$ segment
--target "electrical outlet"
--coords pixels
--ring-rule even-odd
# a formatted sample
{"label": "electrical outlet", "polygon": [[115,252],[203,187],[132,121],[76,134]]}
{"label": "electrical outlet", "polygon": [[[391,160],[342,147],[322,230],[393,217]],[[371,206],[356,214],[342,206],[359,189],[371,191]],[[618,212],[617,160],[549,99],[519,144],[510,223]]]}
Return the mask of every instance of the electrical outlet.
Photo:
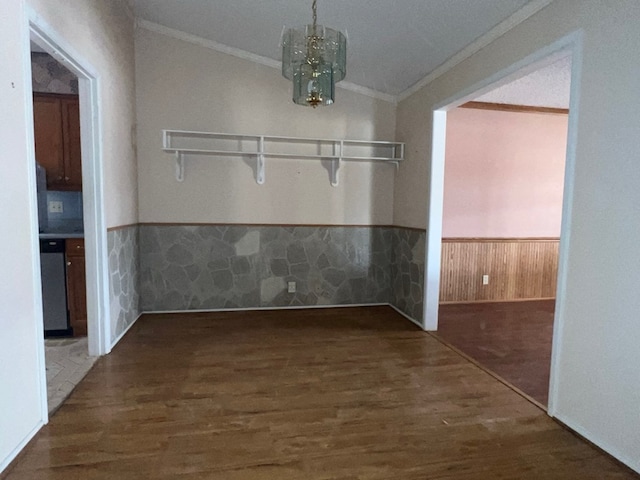
{"label": "electrical outlet", "polygon": [[49,213],[63,213],[63,202],[61,201],[49,201],[48,204],[48,209]]}
{"label": "electrical outlet", "polygon": [[291,281],[289,282],[288,283],[288,293],[295,293],[296,291],[296,283],[295,281]]}
{"label": "electrical outlet", "polygon": [[489,283],[489,275],[485,274],[482,277],[482,284],[484,285],[488,285]]}

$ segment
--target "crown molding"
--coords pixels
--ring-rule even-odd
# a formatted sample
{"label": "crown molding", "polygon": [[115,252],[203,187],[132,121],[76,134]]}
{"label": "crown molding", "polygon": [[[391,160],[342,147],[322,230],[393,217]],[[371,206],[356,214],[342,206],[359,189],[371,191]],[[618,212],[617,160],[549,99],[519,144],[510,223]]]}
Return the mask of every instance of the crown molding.
{"label": "crown molding", "polygon": [[194,35],[175,29],[139,18],[137,22],[138,27],[176,39],[210,49],[269,67],[281,69],[281,63],[270,58],[254,54],[241,49],[236,48]]}
{"label": "crown molding", "polygon": [[[282,62],[233,47],[198,36],[142,19],[138,18],[136,23],[137,27],[176,39],[210,49],[242,59],[275,69],[281,70],[282,66]],[[342,81],[336,84],[336,87],[373,98],[396,104],[396,96],[381,92],[349,82]]]}
{"label": "crown molding", "polygon": [[454,67],[502,36],[515,27],[534,15],[554,1],[555,0],[532,0],[526,5],[463,49],[454,55],[422,79],[401,93],[396,97],[396,101],[399,102],[404,100],[435,80]]}
{"label": "crown molding", "polygon": [[135,22],[136,18],[134,12],[133,4],[132,0],[120,0],[120,3],[127,16],[130,20]]}

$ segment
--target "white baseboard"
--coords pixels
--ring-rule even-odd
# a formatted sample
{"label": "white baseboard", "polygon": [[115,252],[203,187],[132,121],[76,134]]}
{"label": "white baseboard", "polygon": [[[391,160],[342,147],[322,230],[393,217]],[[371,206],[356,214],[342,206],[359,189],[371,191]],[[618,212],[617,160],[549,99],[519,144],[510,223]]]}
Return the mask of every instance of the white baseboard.
{"label": "white baseboard", "polygon": [[18,445],[11,452],[7,457],[0,462],[0,477],[2,473],[11,463],[45,424],[43,421],[39,421],[36,425]]}
{"label": "white baseboard", "polygon": [[133,322],[131,322],[123,332],[112,342],[111,346],[111,350],[113,349],[126,334],[131,328],[145,312],[140,312]]}
{"label": "white baseboard", "polygon": [[407,319],[422,329],[422,325],[390,303],[366,303],[362,304],[330,305],[285,306],[275,307],[232,308],[208,309],[176,310],[156,310],[140,312],[136,319],[112,342],[111,349],[121,340],[142,315],[147,314],[168,314],[191,313],[208,313],[254,311],[294,310],[298,309],[317,309],[340,308],[374,307],[383,306],[388,306]]}
{"label": "white baseboard", "polygon": [[423,330],[425,330],[422,324],[421,324],[417,321],[395,306],[391,304],[386,304],[389,306],[405,318],[419,327]]}
{"label": "white baseboard", "polygon": [[208,313],[225,312],[248,311],[260,311],[283,310],[312,309],[343,308],[365,307],[378,306],[391,306],[387,303],[366,303],[364,304],[327,305],[284,306],[264,307],[236,308],[203,309],[177,310],[162,310],[144,311],[143,314],[156,314],[179,313]]}
{"label": "white baseboard", "polygon": [[582,437],[607,453],[634,471],[640,474],[640,462],[637,458],[635,459],[630,458],[620,452],[619,450],[604,442],[597,440],[597,437],[582,426],[577,424],[563,415],[551,415],[561,422],[567,427],[575,432]]}

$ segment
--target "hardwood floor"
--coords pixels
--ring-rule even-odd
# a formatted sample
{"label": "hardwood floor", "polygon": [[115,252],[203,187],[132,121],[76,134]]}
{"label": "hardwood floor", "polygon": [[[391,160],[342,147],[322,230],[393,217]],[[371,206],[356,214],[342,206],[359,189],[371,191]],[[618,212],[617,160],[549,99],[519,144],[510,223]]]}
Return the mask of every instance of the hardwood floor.
{"label": "hardwood floor", "polygon": [[102,357],[46,427],[33,440],[6,478],[10,479],[278,479],[409,479],[630,479],[638,477],[548,418],[540,409],[386,307],[344,309],[159,315],[144,315],[108,357]]}
{"label": "hardwood floor", "polygon": [[539,301],[460,304],[441,305],[439,311],[439,323],[436,335],[476,361],[481,365],[509,382],[546,407],[548,400],[549,381],[555,300],[542,300]]}

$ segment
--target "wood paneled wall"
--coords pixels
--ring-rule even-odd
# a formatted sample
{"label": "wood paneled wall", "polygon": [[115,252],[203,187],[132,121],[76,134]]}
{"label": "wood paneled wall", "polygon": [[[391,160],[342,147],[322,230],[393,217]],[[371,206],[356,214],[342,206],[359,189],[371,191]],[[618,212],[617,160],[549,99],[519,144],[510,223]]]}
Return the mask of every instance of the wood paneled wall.
{"label": "wood paneled wall", "polygon": [[[440,303],[491,301],[508,301],[547,298],[555,298],[556,290],[559,239],[535,238],[523,239],[473,238],[444,238],[442,245]],[[482,285],[483,275],[489,275],[489,285]]]}

